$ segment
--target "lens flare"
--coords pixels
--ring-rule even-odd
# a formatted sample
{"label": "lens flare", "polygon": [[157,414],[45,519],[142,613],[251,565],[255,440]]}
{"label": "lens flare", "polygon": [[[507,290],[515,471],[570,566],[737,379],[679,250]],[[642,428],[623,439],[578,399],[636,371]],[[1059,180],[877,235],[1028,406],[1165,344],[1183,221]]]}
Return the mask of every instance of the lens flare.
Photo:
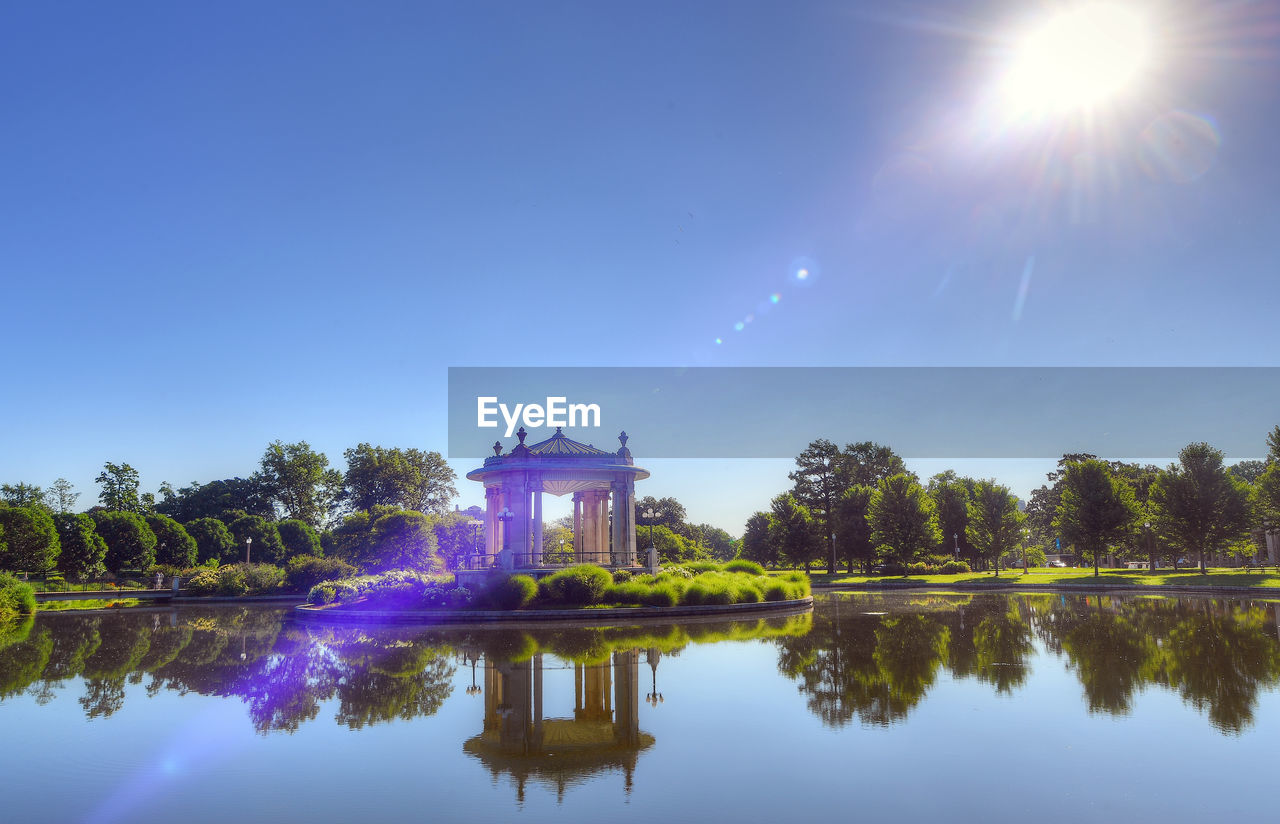
{"label": "lens flare", "polygon": [[1157,118],[1145,127],[1140,136],[1139,163],[1146,174],[1156,180],[1188,184],[1206,174],[1214,164],[1221,145],[1221,138],[1213,123],[1205,118],[1183,111],[1171,111]]}
{"label": "lens flare", "polygon": [[774,293],[770,295],[769,300],[771,304],[778,304],[780,300],[780,293]]}
{"label": "lens flare", "polygon": [[745,324],[741,321],[735,323],[734,328],[735,331],[740,332],[745,328]]}

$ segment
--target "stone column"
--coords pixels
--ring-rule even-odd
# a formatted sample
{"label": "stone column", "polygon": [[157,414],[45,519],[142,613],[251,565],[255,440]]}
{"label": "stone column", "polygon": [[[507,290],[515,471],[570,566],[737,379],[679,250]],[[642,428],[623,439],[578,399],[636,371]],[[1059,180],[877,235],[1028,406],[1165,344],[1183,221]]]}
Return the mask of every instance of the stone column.
{"label": "stone column", "polygon": [[529,499],[527,481],[522,477],[513,480],[508,488],[509,506],[514,516],[507,526],[509,533],[506,554],[503,559],[502,567],[508,570],[513,569],[518,561],[528,562],[528,555],[530,524]]}
{"label": "stone column", "polygon": [[608,490],[597,490],[597,564],[604,565],[609,563],[609,535]]}
{"label": "stone column", "polygon": [[611,483],[612,499],[611,547],[616,561],[619,565],[625,565],[629,563],[626,553],[624,506],[625,508],[625,485],[621,482],[616,480]]}
{"label": "stone column", "polygon": [[497,513],[501,508],[498,503],[499,495],[499,489],[495,486],[485,487],[485,516],[484,521],[485,543],[482,557],[478,559],[480,567],[487,567],[497,555],[499,547],[498,542]]}
{"label": "stone column", "polygon": [[534,513],[533,518],[533,538],[532,565],[537,567],[542,565],[543,540],[543,526],[542,507],[543,487],[540,477],[533,482]]}
{"label": "stone column", "polygon": [[579,563],[583,562],[583,545],[582,540],[583,536],[582,521],[582,492],[574,492],[572,497],[573,503],[573,541],[575,561]]}
{"label": "stone column", "polygon": [[631,564],[638,564],[636,515],[634,481],[633,476],[627,476],[625,483],[626,504],[623,508],[626,525],[624,534],[626,539],[627,555]]}

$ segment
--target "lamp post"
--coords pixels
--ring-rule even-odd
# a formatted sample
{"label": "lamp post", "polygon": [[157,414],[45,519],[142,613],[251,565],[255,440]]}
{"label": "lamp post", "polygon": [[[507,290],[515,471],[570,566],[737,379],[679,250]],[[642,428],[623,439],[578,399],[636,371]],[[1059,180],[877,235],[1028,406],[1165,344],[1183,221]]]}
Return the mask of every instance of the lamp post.
{"label": "lamp post", "polygon": [[1149,520],[1144,522],[1144,542],[1149,558],[1149,572],[1156,572],[1155,555],[1152,546],[1151,524]]}
{"label": "lamp post", "polygon": [[250,563],[250,553],[252,540],[252,537],[246,537],[246,559],[245,563],[248,564]]}
{"label": "lamp post", "polygon": [[1022,547],[1022,552],[1023,570],[1024,574],[1028,574],[1029,570],[1027,550],[1027,545],[1030,540],[1030,529],[1024,529],[1024,539]]}
{"label": "lamp post", "polygon": [[958,543],[958,533],[953,533],[954,547],[954,551],[956,560],[959,560],[960,556],[960,549]]}
{"label": "lamp post", "polygon": [[566,559],[565,558],[565,541],[562,537],[559,541],[560,552],[559,553],[558,559],[560,563],[564,563]]}
{"label": "lamp post", "polygon": [[476,667],[479,656],[474,652],[467,652],[464,658],[470,663],[472,671],[472,685],[466,688],[466,692],[469,696],[478,694],[482,691],[476,682]]}
{"label": "lamp post", "polygon": [[653,531],[654,525],[658,515],[650,506],[641,515],[649,528],[650,538],[650,548],[654,547]]}
{"label": "lamp post", "polygon": [[[503,558],[502,563],[504,566],[510,561],[509,546],[509,523],[514,518],[514,514],[508,507],[504,506],[502,510],[497,513],[497,518],[502,522],[503,542],[502,552]],[[513,562],[510,567],[515,567]]]}

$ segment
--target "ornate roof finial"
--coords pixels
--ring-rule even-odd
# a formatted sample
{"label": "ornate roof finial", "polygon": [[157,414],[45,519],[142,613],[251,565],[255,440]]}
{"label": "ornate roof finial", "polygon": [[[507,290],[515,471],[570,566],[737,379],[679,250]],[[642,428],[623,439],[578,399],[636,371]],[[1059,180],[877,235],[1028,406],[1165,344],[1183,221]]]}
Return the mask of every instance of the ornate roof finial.
{"label": "ornate roof finial", "polygon": [[523,426],[516,433],[519,439],[519,444],[523,446],[527,433]]}
{"label": "ornate roof finial", "polygon": [[625,449],[629,437],[624,429],[620,434],[619,439],[621,444]]}
{"label": "ornate roof finial", "polygon": [[492,447],[496,456],[501,456],[502,449],[502,445],[500,441],[495,441]]}
{"label": "ornate roof finial", "polygon": [[561,435],[562,433],[562,428],[564,427],[558,426],[556,428],[556,435]]}

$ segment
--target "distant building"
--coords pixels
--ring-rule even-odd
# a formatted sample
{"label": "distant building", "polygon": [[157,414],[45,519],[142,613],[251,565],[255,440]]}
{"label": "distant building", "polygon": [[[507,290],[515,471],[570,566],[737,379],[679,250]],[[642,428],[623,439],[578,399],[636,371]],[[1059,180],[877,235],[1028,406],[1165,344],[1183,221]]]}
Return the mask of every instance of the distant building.
{"label": "distant building", "polygon": [[455,505],[455,514],[465,516],[472,519],[480,520],[484,520],[485,511],[482,507],[473,505],[465,509],[462,509]]}

